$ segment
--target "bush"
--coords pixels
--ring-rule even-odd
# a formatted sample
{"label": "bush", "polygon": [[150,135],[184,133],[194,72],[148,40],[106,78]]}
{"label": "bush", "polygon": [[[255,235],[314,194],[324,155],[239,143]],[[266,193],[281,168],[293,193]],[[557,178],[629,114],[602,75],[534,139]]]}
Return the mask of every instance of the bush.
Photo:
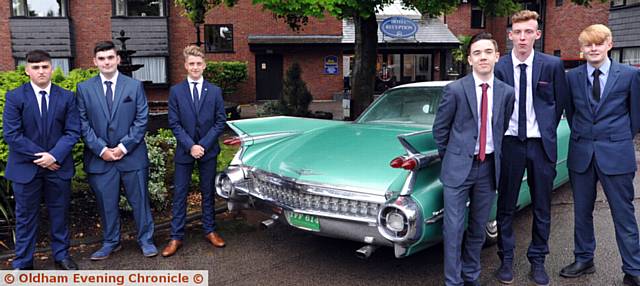
{"label": "bush", "polygon": [[301,79],[302,71],[300,65],[297,63],[293,63],[289,69],[287,70],[285,78],[283,82],[283,89],[280,104],[283,114],[293,116],[298,116],[307,117],[311,115],[308,108],[313,98],[307,87],[305,82]]}
{"label": "bush", "polygon": [[276,100],[269,100],[271,101],[267,101],[262,104],[258,105],[256,109],[256,116],[259,117],[268,117],[272,116],[281,115],[283,114],[281,105],[280,101]]}
{"label": "bush", "polygon": [[237,86],[248,79],[247,64],[246,62],[232,61],[208,61],[203,76],[208,81],[218,85],[223,91],[225,99],[237,91]]}

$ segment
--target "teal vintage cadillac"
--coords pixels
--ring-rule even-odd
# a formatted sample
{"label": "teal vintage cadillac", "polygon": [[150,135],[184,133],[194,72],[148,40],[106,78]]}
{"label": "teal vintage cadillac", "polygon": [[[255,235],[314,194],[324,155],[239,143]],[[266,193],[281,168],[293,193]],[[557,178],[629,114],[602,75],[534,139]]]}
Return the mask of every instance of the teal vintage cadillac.
{"label": "teal vintage cadillac", "polygon": [[[367,257],[379,246],[393,246],[396,258],[405,257],[439,242],[442,238],[442,225],[443,209],[442,186],[439,180],[440,163],[432,136],[431,129],[443,87],[449,82],[426,82],[399,86],[387,91],[354,122],[348,122],[289,117],[274,117],[231,121],[227,124],[239,135],[225,144],[241,144],[241,148],[232,161],[230,166],[216,177],[216,191],[222,197],[228,199],[229,209],[255,208],[268,213],[272,217],[262,223],[266,226],[279,222],[320,235],[363,242],[364,246],[356,251],[359,256]],[[569,131],[566,120],[562,120],[558,130],[558,158],[556,187],[568,180],[566,162]],[[523,181],[519,202],[519,209],[531,203],[528,186]],[[488,240],[496,238],[495,203],[491,221],[487,226]]]}

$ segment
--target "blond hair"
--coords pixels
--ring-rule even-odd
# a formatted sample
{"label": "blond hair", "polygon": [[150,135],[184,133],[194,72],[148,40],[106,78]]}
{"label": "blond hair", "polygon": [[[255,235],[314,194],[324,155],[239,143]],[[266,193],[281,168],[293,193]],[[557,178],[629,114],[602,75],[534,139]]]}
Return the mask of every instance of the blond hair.
{"label": "blond hair", "polygon": [[602,24],[595,24],[589,26],[583,30],[580,34],[578,39],[580,44],[582,45],[597,44],[601,44],[608,40],[612,40],[612,34],[609,28]]}
{"label": "blond hair", "polygon": [[526,22],[530,20],[533,20],[538,21],[539,17],[539,15],[537,12],[528,10],[522,10],[512,15],[511,20],[512,23],[517,23]]}
{"label": "blond hair", "polygon": [[183,51],[183,55],[185,59],[185,60],[190,56],[192,56],[204,58],[204,53],[200,47],[194,45],[190,45],[186,47],[185,47]]}

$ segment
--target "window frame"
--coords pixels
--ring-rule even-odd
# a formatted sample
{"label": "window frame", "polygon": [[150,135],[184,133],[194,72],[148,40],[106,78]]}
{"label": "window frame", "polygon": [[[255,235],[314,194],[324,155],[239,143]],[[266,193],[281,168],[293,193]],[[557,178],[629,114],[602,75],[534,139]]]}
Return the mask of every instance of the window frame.
{"label": "window frame", "polygon": [[[10,18],[36,18],[40,19],[45,18],[57,19],[68,18],[69,12],[68,10],[69,0],[61,0],[60,4],[62,6],[60,10],[61,16],[32,16],[28,15],[29,8],[28,1],[30,0],[10,0]],[[13,7],[14,2],[21,2],[23,6],[23,12],[22,10],[23,15],[15,15]]]}
{"label": "window frame", "polygon": [[[234,25],[229,23],[230,24],[205,24],[204,27],[204,37],[205,53],[235,53],[235,44]],[[230,42],[231,46],[229,49],[217,50],[212,50],[207,47],[207,40],[208,42],[207,31],[211,28],[215,28],[216,31],[219,31],[220,27],[227,27],[230,29],[231,33],[231,40]]]}
{"label": "window frame", "polygon": [[113,0],[112,2],[111,0],[112,6],[112,17],[127,18],[143,18],[141,19],[148,18],[168,18],[168,0],[156,0],[162,2],[161,4],[163,15],[155,16],[129,16],[128,13],[129,8],[127,0],[124,0],[125,5],[124,8],[124,15],[118,15],[117,8],[117,1],[119,0]]}

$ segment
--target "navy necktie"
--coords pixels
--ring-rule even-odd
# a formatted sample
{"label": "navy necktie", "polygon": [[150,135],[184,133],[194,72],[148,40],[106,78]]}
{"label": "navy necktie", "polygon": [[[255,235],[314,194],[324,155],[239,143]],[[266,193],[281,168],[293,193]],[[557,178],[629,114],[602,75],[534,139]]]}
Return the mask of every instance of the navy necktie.
{"label": "navy necktie", "polygon": [[523,63],[518,65],[520,69],[519,84],[519,100],[518,105],[519,103],[518,120],[518,139],[522,141],[526,140],[527,136],[526,121],[527,123],[526,112],[526,101],[527,79],[527,75],[526,71],[527,65]]}
{"label": "navy necktie", "polygon": [[600,82],[599,78],[602,73],[601,72],[599,69],[595,69],[593,72],[593,79],[592,96],[596,103],[600,101],[600,97],[601,89]]}
{"label": "navy necktie", "polygon": [[105,81],[104,83],[106,86],[106,101],[108,109],[109,114],[111,114],[112,110],[113,102],[113,92],[111,87],[112,83],[111,81]]}
{"label": "navy necktie", "polygon": [[199,93],[197,87],[198,82],[193,82],[193,92],[192,90],[193,98],[194,108],[197,113],[199,105],[200,98]]}
{"label": "navy necktie", "polygon": [[47,102],[47,98],[46,96],[47,92],[43,90],[42,89],[39,93],[41,94],[41,104],[40,108],[41,114],[41,124],[42,132],[41,132],[43,140],[42,139],[43,146],[41,147],[48,148],[46,140],[47,140],[47,132],[48,128],[47,123],[48,107]]}

